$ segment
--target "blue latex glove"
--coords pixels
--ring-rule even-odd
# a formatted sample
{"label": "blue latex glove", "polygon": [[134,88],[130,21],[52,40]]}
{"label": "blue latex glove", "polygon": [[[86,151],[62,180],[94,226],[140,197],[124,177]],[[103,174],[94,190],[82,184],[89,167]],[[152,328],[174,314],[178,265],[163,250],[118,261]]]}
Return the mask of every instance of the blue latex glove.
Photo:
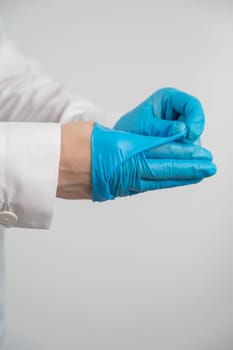
{"label": "blue latex glove", "polygon": [[103,201],[113,199],[119,196],[125,196],[156,189],[187,185],[199,182],[205,177],[213,175],[216,171],[215,165],[211,162],[212,156],[209,151],[199,146],[174,142],[180,139],[184,135],[184,131],[169,137],[158,137],[146,136],[110,129],[95,123],[93,128],[91,140],[92,164],[92,197],[93,201]]}
{"label": "blue latex glove", "polygon": [[114,129],[126,131],[144,135],[157,136],[171,136],[183,131],[186,130],[186,133],[181,142],[194,143],[199,143],[199,138],[204,129],[204,121],[205,123],[204,113],[201,104],[198,99],[186,93],[173,88],[163,88],[153,94],[138,106],[121,117],[114,127]]}

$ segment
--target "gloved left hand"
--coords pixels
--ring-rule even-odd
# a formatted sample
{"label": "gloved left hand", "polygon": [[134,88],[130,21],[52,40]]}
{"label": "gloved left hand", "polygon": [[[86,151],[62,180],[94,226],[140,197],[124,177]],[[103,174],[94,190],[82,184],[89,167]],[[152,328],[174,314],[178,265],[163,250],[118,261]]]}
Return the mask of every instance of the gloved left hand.
{"label": "gloved left hand", "polygon": [[95,123],[92,133],[91,140],[92,185],[92,197],[93,201],[105,201],[120,196],[126,196],[156,189],[193,184],[199,182],[204,178],[212,175],[216,172],[216,168],[212,161],[212,156],[209,151],[199,146],[191,144],[183,144],[175,141],[179,140],[184,134],[184,132],[168,137],[158,137],[146,136],[120,131],[110,129]]}
{"label": "gloved left hand", "polygon": [[181,132],[186,131],[182,141],[188,143],[198,143],[198,140],[204,129],[204,124],[205,120],[204,113],[201,103],[198,99],[186,93],[173,88],[162,88],[154,93],[143,102],[133,109],[121,117],[115,125],[114,129],[127,131],[143,135],[158,136],[171,136]]}

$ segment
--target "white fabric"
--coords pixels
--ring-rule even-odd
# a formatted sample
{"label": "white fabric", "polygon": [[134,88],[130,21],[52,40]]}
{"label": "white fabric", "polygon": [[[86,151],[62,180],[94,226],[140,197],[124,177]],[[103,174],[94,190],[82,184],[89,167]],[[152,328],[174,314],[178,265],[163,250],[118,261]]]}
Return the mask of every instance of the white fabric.
{"label": "white fabric", "polygon": [[6,209],[13,212],[18,216],[17,227],[47,229],[50,227],[52,218],[53,206],[56,195],[60,154],[60,147],[61,131],[60,124],[56,123],[40,123],[0,122],[0,210]]}
{"label": "white fabric", "polygon": [[[0,33],[0,211],[6,208],[16,213],[18,217],[17,227],[49,229],[51,224],[58,177],[61,133],[60,123],[67,123],[73,121],[94,119],[107,125],[109,114],[105,113],[88,101],[80,97],[72,95],[64,89],[62,85],[55,82],[47,76],[41,73],[37,63],[25,57],[16,49],[15,45]],[[4,349],[4,336],[5,332],[3,300],[4,299],[4,226],[0,224],[0,350]]]}
{"label": "white fabric", "polygon": [[105,112],[81,96],[74,95],[67,91],[62,84],[55,82],[48,76],[42,73],[37,63],[25,57],[16,49],[15,44],[3,37],[0,58],[0,120],[4,119],[8,121],[53,122],[65,123],[80,120],[97,120],[105,124],[109,122],[110,113]]}

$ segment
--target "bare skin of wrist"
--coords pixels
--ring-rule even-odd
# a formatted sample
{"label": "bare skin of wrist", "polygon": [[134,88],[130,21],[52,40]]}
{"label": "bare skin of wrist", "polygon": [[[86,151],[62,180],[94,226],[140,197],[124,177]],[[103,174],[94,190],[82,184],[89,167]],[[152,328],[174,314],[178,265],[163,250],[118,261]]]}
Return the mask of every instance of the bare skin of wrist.
{"label": "bare skin of wrist", "polygon": [[91,199],[91,135],[94,123],[94,121],[82,121],[78,122],[74,122],[61,125],[61,146],[59,168],[59,173],[57,191],[56,196],[60,198],[69,199]]}

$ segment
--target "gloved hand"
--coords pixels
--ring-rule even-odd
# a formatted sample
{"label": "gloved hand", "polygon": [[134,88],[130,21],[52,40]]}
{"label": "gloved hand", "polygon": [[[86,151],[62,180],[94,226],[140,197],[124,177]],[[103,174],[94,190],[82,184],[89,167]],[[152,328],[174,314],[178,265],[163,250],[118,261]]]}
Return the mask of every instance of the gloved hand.
{"label": "gloved hand", "polygon": [[198,99],[186,93],[173,88],[163,88],[153,94],[138,106],[121,117],[114,127],[114,129],[127,131],[143,135],[158,136],[171,136],[183,131],[186,130],[185,136],[183,137],[182,142],[191,143],[197,142],[204,129],[204,113],[201,104]]}
{"label": "gloved hand", "polygon": [[215,165],[211,162],[212,156],[208,150],[196,145],[173,142],[180,139],[185,134],[185,130],[173,136],[165,137],[158,137],[146,136],[110,129],[95,123],[91,135],[92,182],[92,197],[93,201],[103,201],[113,199],[118,196],[125,196],[156,189],[187,185],[199,182],[204,178],[213,175],[216,171]]}

